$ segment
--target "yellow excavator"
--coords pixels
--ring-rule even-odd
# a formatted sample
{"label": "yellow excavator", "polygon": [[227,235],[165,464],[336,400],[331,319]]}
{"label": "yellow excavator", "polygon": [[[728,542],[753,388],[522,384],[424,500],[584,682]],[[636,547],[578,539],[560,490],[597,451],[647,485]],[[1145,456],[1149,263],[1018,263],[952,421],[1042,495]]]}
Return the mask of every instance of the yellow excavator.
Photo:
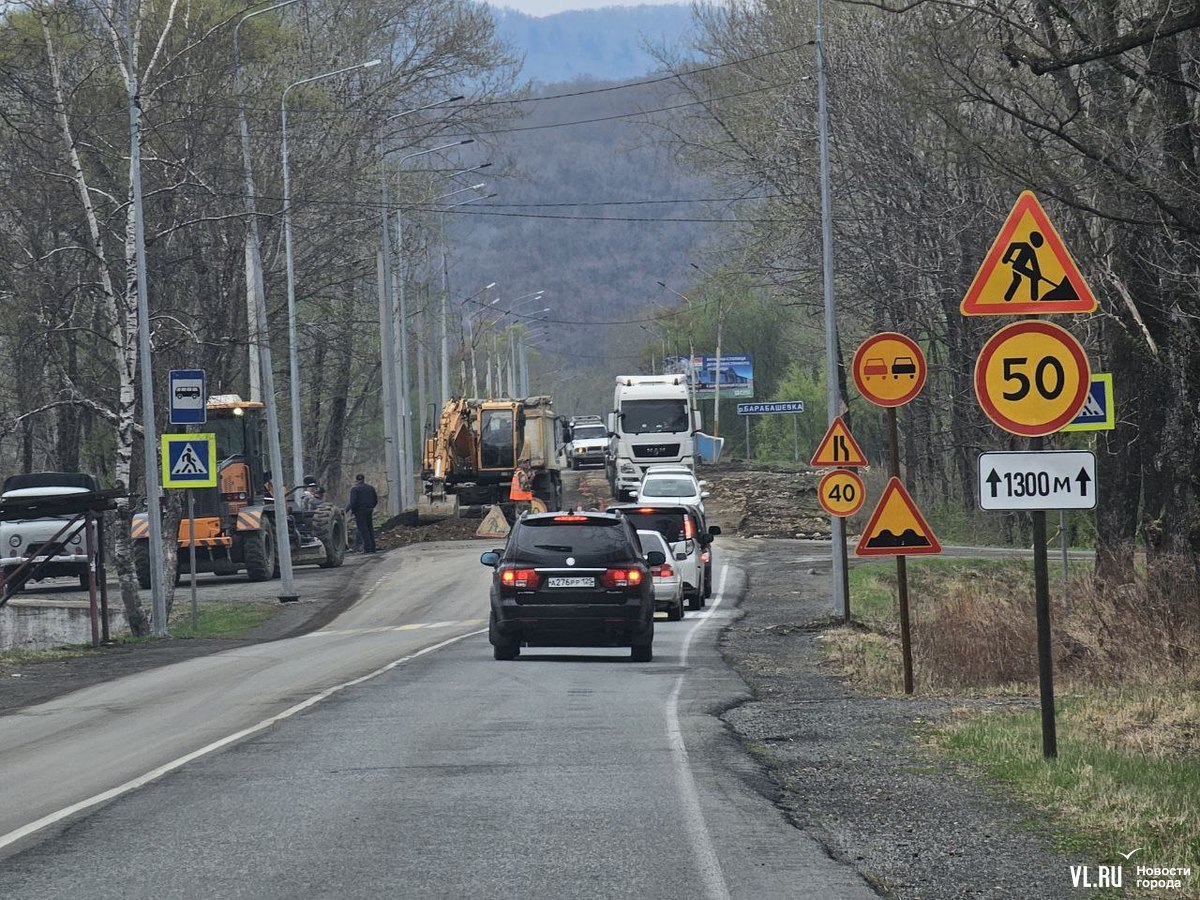
{"label": "yellow excavator", "polygon": [[422,472],[424,495],[420,503],[422,513],[459,514],[463,509],[508,503],[512,475],[521,461],[529,461],[533,495],[549,510],[561,509],[562,491],[556,425],[552,399],[546,395],[518,399],[486,399],[452,398],[445,406],[435,428],[425,437]]}

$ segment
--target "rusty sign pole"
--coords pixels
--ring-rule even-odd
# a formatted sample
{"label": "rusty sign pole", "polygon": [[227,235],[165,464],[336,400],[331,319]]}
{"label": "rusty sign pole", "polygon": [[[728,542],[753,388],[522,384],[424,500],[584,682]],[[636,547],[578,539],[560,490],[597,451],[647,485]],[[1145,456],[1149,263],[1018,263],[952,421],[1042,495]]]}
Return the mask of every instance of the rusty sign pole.
{"label": "rusty sign pole", "polygon": [[[896,555],[896,562],[903,670],[904,694],[910,695],[914,693],[908,588],[907,581],[906,556]],[[895,407],[887,407],[887,413],[890,465],[890,474],[896,478],[900,477],[897,416]]]}

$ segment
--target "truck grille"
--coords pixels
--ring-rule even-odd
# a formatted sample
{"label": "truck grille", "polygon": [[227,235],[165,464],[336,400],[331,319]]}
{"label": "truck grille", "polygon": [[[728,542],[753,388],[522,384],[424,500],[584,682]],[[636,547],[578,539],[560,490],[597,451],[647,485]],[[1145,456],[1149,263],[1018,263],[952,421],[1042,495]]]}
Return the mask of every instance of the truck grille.
{"label": "truck grille", "polygon": [[680,445],[676,443],[674,444],[665,444],[633,445],[632,450],[635,458],[657,458],[674,457],[678,455]]}

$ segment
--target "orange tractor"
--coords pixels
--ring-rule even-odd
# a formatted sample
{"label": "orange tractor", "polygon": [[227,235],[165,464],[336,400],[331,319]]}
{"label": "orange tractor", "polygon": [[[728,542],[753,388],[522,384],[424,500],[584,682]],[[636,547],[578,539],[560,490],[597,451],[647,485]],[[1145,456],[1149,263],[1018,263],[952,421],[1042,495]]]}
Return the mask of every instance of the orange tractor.
{"label": "orange tractor", "polygon": [[[196,515],[194,526],[197,571],[231,576],[243,570],[250,581],[262,581],[278,576],[277,533],[274,504],[264,462],[263,403],[230,395],[211,396],[207,404],[207,431],[215,433],[218,487],[193,489]],[[343,564],[347,545],[346,513],[339,507],[325,502],[311,510],[303,510],[289,498],[287,530],[293,564],[315,563],[323,567],[337,567]],[[149,521],[145,512],[134,515],[131,528],[136,575],[142,588],[150,587]],[[178,565],[180,572],[188,570],[190,523],[186,518],[180,521]]]}

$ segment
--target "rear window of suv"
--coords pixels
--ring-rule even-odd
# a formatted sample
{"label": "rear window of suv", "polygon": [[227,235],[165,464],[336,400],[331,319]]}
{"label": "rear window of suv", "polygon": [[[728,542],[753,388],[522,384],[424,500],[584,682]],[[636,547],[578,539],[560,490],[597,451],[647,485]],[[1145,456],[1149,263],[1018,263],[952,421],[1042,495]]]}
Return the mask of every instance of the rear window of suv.
{"label": "rear window of suv", "polygon": [[673,543],[684,540],[683,513],[679,512],[655,511],[644,512],[639,510],[630,509],[621,511],[636,530],[654,530],[663,536],[668,542]]}
{"label": "rear window of suv", "polygon": [[510,547],[509,558],[522,563],[551,566],[565,566],[567,557],[574,558],[574,567],[595,567],[630,561],[638,557],[637,548],[631,541],[629,533],[620,520],[592,519],[582,522],[565,522],[546,519],[523,522],[513,533],[514,545]]}

